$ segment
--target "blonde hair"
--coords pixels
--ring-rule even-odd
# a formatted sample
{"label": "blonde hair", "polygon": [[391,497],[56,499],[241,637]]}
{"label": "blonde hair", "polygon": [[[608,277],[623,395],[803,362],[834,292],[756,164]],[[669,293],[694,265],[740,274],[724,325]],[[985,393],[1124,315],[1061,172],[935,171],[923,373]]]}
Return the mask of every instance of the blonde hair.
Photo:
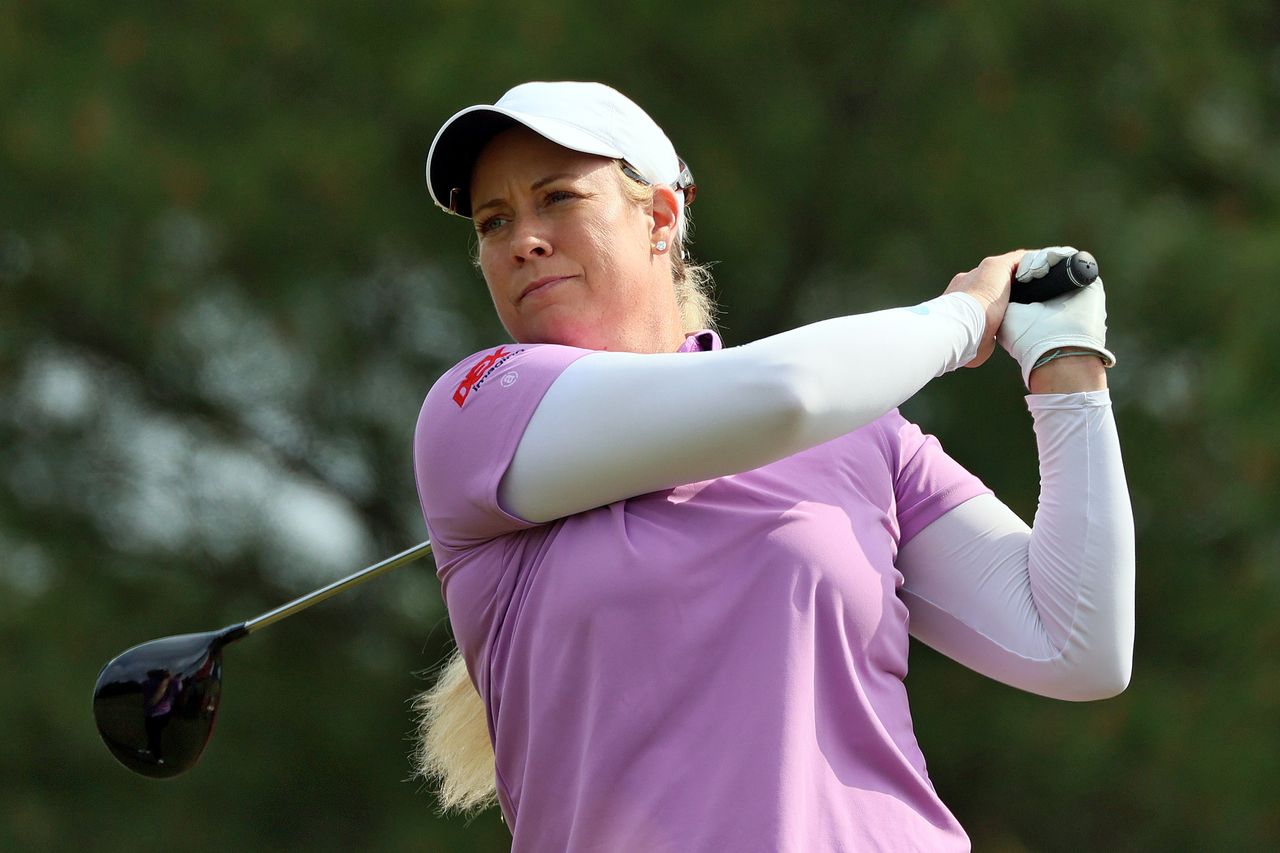
{"label": "blonde hair", "polygon": [[[694,263],[687,250],[691,225],[688,206],[683,206],[680,222],[675,241],[669,252],[672,268],[672,276],[684,331],[689,332],[715,328],[716,307],[713,294],[713,282],[709,265]],[[621,161],[617,161],[617,173],[623,194],[634,203],[647,207],[652,204],[655,187],[632,179],[623,171]]]}
{"label": "blonde hair", "polygon": [[[436,789],[442,812],[475,812],[496,804],[495,757],[488,726],[486,708],[473,683],[460,650],[455,649],[441,668],[433,686],[416,697],[412,706],[417,719],[418,739],[414,752],[415,774]],[[685,333],[714,327],[716,308],[712,294],[712,279],[708,265],[694,263],[686,251],[690,221],[685,207],[674,243],[667,256],[671,259],[673,283]],[[652,205],[654,188],[627,177],[618,163],[618,174],[624,196],[643,206]]]}
{"label": "blonde hair", "polygon": [[496,804],[495,758],[487,723],[487,711],[469,676],[465,659],[456,647],[441,669],[433,686],[415,698],[412,706],[418,720],[418,740],[414,753],[415,774],[436,789],[442,812],[470,812],[482,810]]}

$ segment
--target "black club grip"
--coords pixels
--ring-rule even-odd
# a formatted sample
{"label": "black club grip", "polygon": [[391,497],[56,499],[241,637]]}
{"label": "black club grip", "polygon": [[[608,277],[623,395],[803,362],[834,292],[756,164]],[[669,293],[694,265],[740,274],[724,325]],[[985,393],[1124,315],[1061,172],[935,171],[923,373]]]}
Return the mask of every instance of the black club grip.
{"label": "black club grip", "polygon": [[1086,287],[1098,278],[1098,265],[1094,257],[1088,252],[1078,251],[1073,255],[1052,265],[1044,277],[1026,282],[1020,282],[1015,279],[1011,287],[1010,301],[1020,303],[1043,302],[1078,288]]}

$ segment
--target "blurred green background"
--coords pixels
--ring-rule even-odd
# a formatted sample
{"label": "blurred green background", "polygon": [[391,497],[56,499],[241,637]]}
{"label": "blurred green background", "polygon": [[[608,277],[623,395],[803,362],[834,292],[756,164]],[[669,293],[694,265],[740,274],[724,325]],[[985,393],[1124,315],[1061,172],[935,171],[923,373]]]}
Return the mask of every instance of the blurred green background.
{"label": "blurred green background", "polygon": [[[916,645],[908,685],[933,782],[983,851],[1274,849],[1280,844],[1280,512],[1276,333],[1280,320],[1280,7],[1271,2],[874,2],[675,3],[337,2],[108,3],[0,1],[0,729],[0,850],[505,850],[510,838],[494,810],[467,822],[439,818],[432,795],[410,777],[410,699],[448,648],[449,630],[430,563],[408,567],[230,649],[218,733],[197,770],[163,784],[132,775],[112,761],[92,726],[89,692],[101,665],[133,643],[240,621],[425,537],[412,481],[410,438],[421,398],[445,366],[503,337],[470,259],[469,227],[434,210],[421,178],[426,148],[444,118],[526,79],[602,79],[636,98],[665,127],[699,180],[694,253],[715,262],[726,341],[736,344],[816,319],[926,300],[983,256],[1013,247],[1069,243],[1095,252],[1108,285],[1113,392],[1138,524],[1138,627],[1133,686],[1118,699],[1080,706],[1033,697],[982,679]],[[1027,519],[1038,494],[1033,438],[1014,363],[1000,354],[986,367],[940,379],[904,408]]]}

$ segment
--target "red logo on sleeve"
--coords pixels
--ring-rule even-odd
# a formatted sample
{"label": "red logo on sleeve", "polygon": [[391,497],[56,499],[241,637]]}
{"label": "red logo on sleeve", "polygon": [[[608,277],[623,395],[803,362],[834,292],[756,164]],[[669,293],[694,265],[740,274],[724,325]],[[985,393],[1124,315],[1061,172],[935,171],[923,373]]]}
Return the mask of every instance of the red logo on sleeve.
{"label": "red logo on sleeve", "polygon": [[510,358],[516,352],[510,352],[504,347],[499,347],[475,363],[471,368],[464,379],[457,385],[453,394],[453,400],[461,408],[469,397],[497,367]]}

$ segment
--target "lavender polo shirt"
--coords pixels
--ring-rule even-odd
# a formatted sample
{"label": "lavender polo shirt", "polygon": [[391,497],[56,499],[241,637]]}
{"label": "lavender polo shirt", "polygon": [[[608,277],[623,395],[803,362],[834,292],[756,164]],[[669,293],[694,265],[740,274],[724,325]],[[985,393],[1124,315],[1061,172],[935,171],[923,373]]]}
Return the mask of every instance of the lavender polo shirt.
{"label": "lavender polo shirt", "polygon": [[[415,435],[415,473],[454,633],[488,713],[499,800],[517,851],[695,851],[966,850],[968,837],[934,791],[912,728],[906,688],[909,613],[895,593],[903,579],[893,564],[899,546],[946,511],[987,489],[895,410],[853,433],[755,470],[631,498],[545,524],[528,523],[500,506],[497,487],[543,394],[568,365],[591,351],[555,345],[512,345],[476,353],[443,376],[426,397]],[[720,348],[710,332],[689,337],[681,351]],[[626,435],[600,436],[626,453]]]}

